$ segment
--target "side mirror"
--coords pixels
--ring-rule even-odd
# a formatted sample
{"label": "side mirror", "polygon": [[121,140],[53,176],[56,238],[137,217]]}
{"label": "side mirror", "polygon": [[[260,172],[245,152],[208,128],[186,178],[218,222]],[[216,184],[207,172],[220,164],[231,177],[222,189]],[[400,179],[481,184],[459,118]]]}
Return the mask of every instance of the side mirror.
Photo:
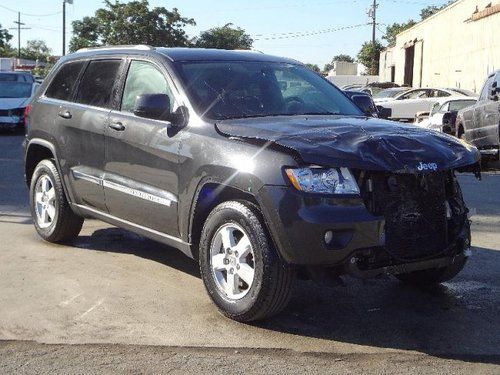
{"label": "side mirror", "polygon": [[170,100],[167,94],[143,94],[137,96],[136,99],[133,112],[136,116],[145,118],[161,120],[166,120],[171,111],[170,106]]}
{"label": "side mirror", "polygon": [[392,109],[381,106],[377,106],[377,109],[379,114],[379,118],[385,119],[389,119],[392,115]]}
{"label": "side mirror", "polygon": [[370,97],[366,95],[353,95],[351,99],[363,112],[366,115],[372,117],[376,117],[377,115],[377,111]]}

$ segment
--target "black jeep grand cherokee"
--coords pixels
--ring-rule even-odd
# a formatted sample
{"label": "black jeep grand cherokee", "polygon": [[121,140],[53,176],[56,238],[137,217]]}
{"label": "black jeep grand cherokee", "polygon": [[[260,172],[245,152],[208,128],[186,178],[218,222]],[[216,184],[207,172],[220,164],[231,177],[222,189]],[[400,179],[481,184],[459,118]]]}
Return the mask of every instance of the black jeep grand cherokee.
{"label": "black jeep grand cherokee", "polygon": [[156,48],[137,46],[84,50],[61,59],[28,107],[28,128],[24,169],[30,189],[31,210],[37,232],[47,241],[64,243],[78,235],[85,217],[94,217],[170,245],[199,261],[203,281],[212,300],[226,316],[243,322],[265,318],[282,310],[288,302],[296,272],[337,276],[348,273],[365,278],[388,272],[407,283],[437,283],[452,278],[463,268],[471,240],[466,208],[454,172],[477,169],[479,154],[474,147],[447,135],[368,117],[335,86],[296,61],[249,52],[213,50]]}

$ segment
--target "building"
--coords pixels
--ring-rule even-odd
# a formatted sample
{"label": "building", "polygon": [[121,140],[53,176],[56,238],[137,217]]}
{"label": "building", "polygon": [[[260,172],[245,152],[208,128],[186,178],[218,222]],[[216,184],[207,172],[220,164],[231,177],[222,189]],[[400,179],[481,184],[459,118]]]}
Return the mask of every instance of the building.
{"label": "building", "polygon": [[416,87],[458,87],[478,92],[488,74],[494,70],[500,68],[500,0],[459,0],[444,9],[397,35],[396,45],[383,51],[380,56],[380,67],[379,74],[381,82],[389,81]]}
{"label": "building", "polygon": [[343,61],[333,61],[333,67],[327,74],[326,78],[339,87],[347,86],[352,85],[364,86],[372,82],[378,82],[378,76],[365,75],[366,69],[362,64],[354,63]]}

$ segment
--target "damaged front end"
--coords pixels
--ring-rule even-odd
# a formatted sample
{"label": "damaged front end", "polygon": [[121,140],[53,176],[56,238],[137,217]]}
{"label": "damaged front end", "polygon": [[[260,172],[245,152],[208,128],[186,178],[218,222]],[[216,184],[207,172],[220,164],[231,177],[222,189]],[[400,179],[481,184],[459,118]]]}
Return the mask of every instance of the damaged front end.
{"label": "damaged front end", "polygon": [[398,174],[386,172],[357,171],[357,177],[361,195],[369,212],[376,216],[381,216],[385,219],[380,246],[356,251],[345,263],[346,272],[361,277],[372,277],[382,273],[406,273],[424,269],[445,267],[457,257],[465,257],[470,247],[470,226],[467,214],[468,210],[463,199],[460,187],[453,170],[426,173]]}

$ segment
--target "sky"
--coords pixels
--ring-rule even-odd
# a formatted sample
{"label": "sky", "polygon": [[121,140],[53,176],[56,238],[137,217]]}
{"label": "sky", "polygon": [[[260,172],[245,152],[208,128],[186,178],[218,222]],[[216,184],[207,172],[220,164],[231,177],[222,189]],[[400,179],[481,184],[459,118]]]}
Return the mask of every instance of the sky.
{"label": "sky", "polygon": [[[306,63],[314,63],[322,67],[336,55],[342,53],[356,56],[363,42],[371,39],[371,25],[364,25],[369,22],[367,11],[372,3],[372,0],[214,0],[150,0],[150,6],[163,6],[168,9],[177,8],[182,16],[193,18],[198,25],[185,29],[190,37],[197,36],[201,31],[231,23],[244,29],[254,40],[254,49],[270,54],[293,58]],[[4,28],[16,27],[17,11],[21,12],[21,20],[29,29],[21,31],[21,47],[30,39],[43,39],[56,55],[60,55],[62,51],[62,0],[0,0],[0,25]],[[420,9],[428,5],[441,5],[447,0],[379,0],[377,11],[377,38],[381,38],[385,25],[419,18]],[[66,4],[67,32],[67,44],[71,37],[71,21],[95,14],[95,10],[103,6],[103,0],[74,0],[74,4]],[[17,48],[17,30],[9,30],[14,37],[11,41],[12,46]],[[350,26],[356,27],[338,30]]]}

